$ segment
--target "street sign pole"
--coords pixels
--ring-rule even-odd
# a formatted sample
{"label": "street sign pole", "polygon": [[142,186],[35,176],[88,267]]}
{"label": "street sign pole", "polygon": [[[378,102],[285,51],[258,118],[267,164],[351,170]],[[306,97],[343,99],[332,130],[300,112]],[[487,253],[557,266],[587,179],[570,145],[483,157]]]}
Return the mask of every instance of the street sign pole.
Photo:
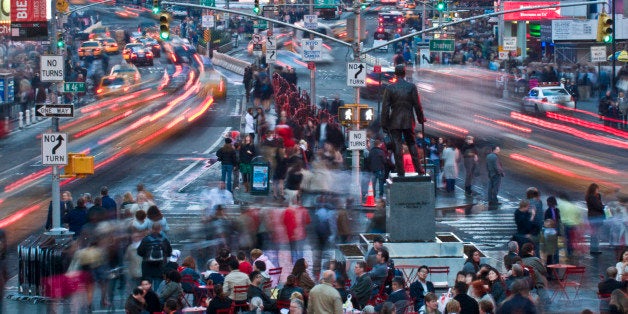
{"label": "street sign pole", "polygon": [[[354,189],[354,195],[357,195],[357,204],[361,204],[362,200],[360,172],[360,150],[352,150],[352,173]],[[360,33],[361,22],[360,24],[361,16],[361,4],[358,0],[354,0],[355,20],[354,49],[354,62],[360,62]],[[356,106],[352,109],[354,114],[355,119],[354,128],[356,131],[360,129],[360,115],[358,106]],[[355,87],[355,104],[360,104],[360,87]]]}

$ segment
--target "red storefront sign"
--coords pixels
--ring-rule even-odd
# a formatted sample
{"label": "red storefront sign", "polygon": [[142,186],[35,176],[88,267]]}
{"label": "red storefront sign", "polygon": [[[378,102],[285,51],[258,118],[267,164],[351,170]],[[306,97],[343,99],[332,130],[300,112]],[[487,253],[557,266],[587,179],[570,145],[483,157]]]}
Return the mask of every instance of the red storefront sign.
{"label": "red storefront sign", "polygon": [[24,22],[43,22],[47,21],[46,14],[46,0],[15,0],[11,2],[11,23],[15,22],[19,23]]}
{"label": "red storefront sign", "polygon": [[[561,19],[560,8],[556,8],[535,9],[504,14],[504,20],[513,21],[532,21],[552,19]],[[527,8],[559,4],[559,2],[553,2],[541,1],[535,2],[527,1],[529,2],[508,1],[503,3],[504,11]]]}

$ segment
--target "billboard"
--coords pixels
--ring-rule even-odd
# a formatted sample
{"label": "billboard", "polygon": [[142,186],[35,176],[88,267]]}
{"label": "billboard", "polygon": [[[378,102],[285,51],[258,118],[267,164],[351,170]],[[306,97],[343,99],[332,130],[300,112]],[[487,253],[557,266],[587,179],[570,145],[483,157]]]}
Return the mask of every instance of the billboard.
{"label": "billboard", "polygon": [[9,35],[10,35],[10,16],[11,0],[0,0],[1,1],[0,6],[0,36]]}
{"label": "billboard", "polygon": [[[504,20],[509,21],[537,21],[551,19],[557,19],[561,18],[560,8],[548,8],[544,9],[535,9],[504,14]],[[536,2],[529,1],[525,2],[512,1],[503,2],[503,11],[527,8],[559,4],[559,1],[534,1]]]}
{"label": "billboard", "polygon": [[11,36],[12,40],[43,40],[47,38],[48,31],[47,14],[47,0],[13,0],[10,7],[11,27]]}

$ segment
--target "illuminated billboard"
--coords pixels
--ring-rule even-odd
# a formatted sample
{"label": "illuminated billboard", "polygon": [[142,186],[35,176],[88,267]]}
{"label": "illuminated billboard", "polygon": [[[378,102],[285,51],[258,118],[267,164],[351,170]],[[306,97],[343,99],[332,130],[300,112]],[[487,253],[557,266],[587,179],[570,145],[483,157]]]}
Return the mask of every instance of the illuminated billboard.
{"label": "illuminated billboard", "polygon": [[[504,20],[509,21],[533,21],[559,19],[561,19],[560,8],[546,8],[544,9],[535,9],[504,14]],[[527,8],[560,4],[558,1],[553,2],[543,1],[528,1],[524,2],[514,1],[503,2],[503,7],[504,11]]]}

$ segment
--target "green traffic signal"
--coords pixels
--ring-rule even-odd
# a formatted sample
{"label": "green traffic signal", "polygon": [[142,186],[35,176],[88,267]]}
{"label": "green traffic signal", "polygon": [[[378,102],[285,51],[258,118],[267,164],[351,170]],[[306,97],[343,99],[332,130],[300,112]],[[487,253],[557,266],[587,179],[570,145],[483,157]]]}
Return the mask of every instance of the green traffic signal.
{"label": "green traffic signal", "polygon": [[170,35],[169,22],[169,16],[166,14],[161,14],[160,19],[160,38],[164,40],[168,40]]}
{"label": "green traffic signal", "polygon": [[153,14],[158,14],[160,11],[160,6],[161,8],[160,1],[161,0],[153,0],[153,5],[152,10]]}
{"label": "green traffic signal", "polygon": [[158,7],[153,7],[152,10],[153,14],[158,14],[160,12],[160,8]]}
{"label": "green traffic signal", "polygon": [[58,33],[57,36],[57,47],[60,48],[64,48],[65,44],[63,39],[63,35],[62,33]]}
{"label": "green traffic signal", "polygon": [[254,13],[259,15],[260,14],[260,10],[259,6],[255,6],[253,9],[253,11]]}
{"label": "green traffic signal", "polygon": [[169,32],[162,31],[161,33],[160,31],[160,38],[164,40],[170,39],[169,38]]}
{"label": "green traffic signal", "polygon": [[437,6],[436,4],[436,9],[439,11],[445,11],[446,7],[446,5],[444,1],[438,1]]}
{"label": "green traffic signal", "polygon": [[612,35],[607,35],[603,37],[603,39],[604,43],[612,43],[613,39]]}

